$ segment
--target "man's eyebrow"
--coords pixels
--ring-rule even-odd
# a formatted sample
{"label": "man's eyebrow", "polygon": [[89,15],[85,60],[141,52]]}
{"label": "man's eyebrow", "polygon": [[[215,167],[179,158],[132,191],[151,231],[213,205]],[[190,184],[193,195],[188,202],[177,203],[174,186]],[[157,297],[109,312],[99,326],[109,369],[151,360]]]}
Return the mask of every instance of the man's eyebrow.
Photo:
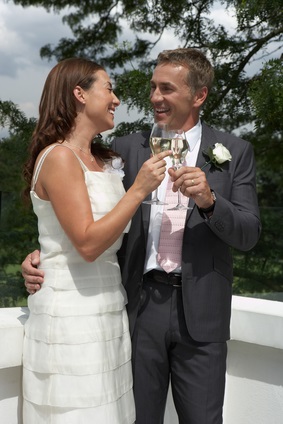
{"label": "man's eyebrow", "polygon": [[[160,86],[165,87],[173,87],[174,85],[169,81],[167,82],[163,82],[159,83]],[[157,84],[153,81],[150,81],[151,86],[155,85],[154,86]]]}
{"label": "man's eyebrow", "polygon": [[[163,81],[158,84],[160,85],[168,85],[172,86],[174,85],[170,82],[172,81]],[[152,81],[151,79],[150,84],[152,84],[156,85],[156,83],[153,79]]]}

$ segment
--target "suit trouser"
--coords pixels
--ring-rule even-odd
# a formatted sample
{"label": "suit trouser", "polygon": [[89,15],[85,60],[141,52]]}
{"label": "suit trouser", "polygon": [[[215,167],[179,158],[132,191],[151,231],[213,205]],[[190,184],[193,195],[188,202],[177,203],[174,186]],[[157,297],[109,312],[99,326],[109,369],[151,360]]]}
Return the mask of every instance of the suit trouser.
{"label": "suit trouser", "polygon": [[182,289],[151,281],[146,281],[143,286],[142,299],[133,337],[133,363],[134,391],[137,417],[136,424],[163,424],[169,382],[171,378],[172,393],[180,424],[222,424],[222,409],[224,396],[227,349],[226,343],[202,343],[194,341],[189,335],[185,322],[182,301]]}

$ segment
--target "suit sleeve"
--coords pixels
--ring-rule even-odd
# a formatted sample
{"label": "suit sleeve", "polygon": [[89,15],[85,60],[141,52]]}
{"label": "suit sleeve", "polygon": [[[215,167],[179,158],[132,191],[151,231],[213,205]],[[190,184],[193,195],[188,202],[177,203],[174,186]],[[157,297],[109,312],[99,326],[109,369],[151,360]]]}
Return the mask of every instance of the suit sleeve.
{"label": "suit sleeve", "polygon": [[259,239],[261,229],[260,218],[256,189],[256,179],[255,162],[252,145],[250,143],[246,143],[244,148],[238,156],[233,158],[232,162],[234,161],[229,195],[222,195],[221,190],[217,193],[217,187],[210,186],[215,190],[217,198],[213,215],[207,222],[211,229],[219,238],[230,246],[239,250],[247,251],[253,248]]}

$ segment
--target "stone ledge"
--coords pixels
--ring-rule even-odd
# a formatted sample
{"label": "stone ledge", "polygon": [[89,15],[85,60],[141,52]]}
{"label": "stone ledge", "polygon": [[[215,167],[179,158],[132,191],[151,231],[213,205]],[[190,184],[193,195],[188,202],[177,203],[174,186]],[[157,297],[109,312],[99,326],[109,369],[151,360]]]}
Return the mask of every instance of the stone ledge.
{"label": "stone ledge", "polygon": [[[233,296],[232,303],[231,334],[231,339],[244,342],[281,349],[283,350],[283,302],[237,296]],[[24,333],[23,326],[28,317],[28,307],[20,307],[18,308],[0,308],[0,338],[1,342],[0,359],[0,369],[18,366],[22,365],[22,357],[23,335]]]}
{"label": "stone ledge", "polygon": [[283,340],[282,336],[283,332],[283,302],[273,301],[262,299],[237,296],[233,296],[232,303],[231,334],[231,339],[235,340],[274,348],[283,349]]}
{"label": "stone ledge", "polygon": [[22,365],[22,359],[23,337],[24,331],[23,326],[25,322],[28,317],[28,307],[19,307],[17,308],[0,308],[0,338],[1,342],[0,359],[0,369],[13,367]]}

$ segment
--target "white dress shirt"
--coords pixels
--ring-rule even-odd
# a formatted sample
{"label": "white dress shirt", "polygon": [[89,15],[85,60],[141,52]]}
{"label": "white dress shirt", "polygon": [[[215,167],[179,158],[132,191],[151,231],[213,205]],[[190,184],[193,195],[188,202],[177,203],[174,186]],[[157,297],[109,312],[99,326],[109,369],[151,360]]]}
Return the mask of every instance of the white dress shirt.
{"label": "white dress shirt", "polygon": [[[150,220],[146,253],[144,272],[145,273],[153,269],[163,270],[157,262],[157,257],[160,234],[160,229],[164,205],[153,205],[151,207]],[[200,120],[193,128],[186,132],[186,138],[189,144],[189,150],[186,156],[186,166],[195,166],[200,146],[202,129]],[[163,201],[164,199],[169,175],[166,171],[166,175],[158,189],[158,194],[159,200]],[[172,158],[166,158],[167,168],[172,167]],[[188,203],[188,198],[183,195],[183,203]],[[175,269],[173,272],[180,273],[182,269]]]}

